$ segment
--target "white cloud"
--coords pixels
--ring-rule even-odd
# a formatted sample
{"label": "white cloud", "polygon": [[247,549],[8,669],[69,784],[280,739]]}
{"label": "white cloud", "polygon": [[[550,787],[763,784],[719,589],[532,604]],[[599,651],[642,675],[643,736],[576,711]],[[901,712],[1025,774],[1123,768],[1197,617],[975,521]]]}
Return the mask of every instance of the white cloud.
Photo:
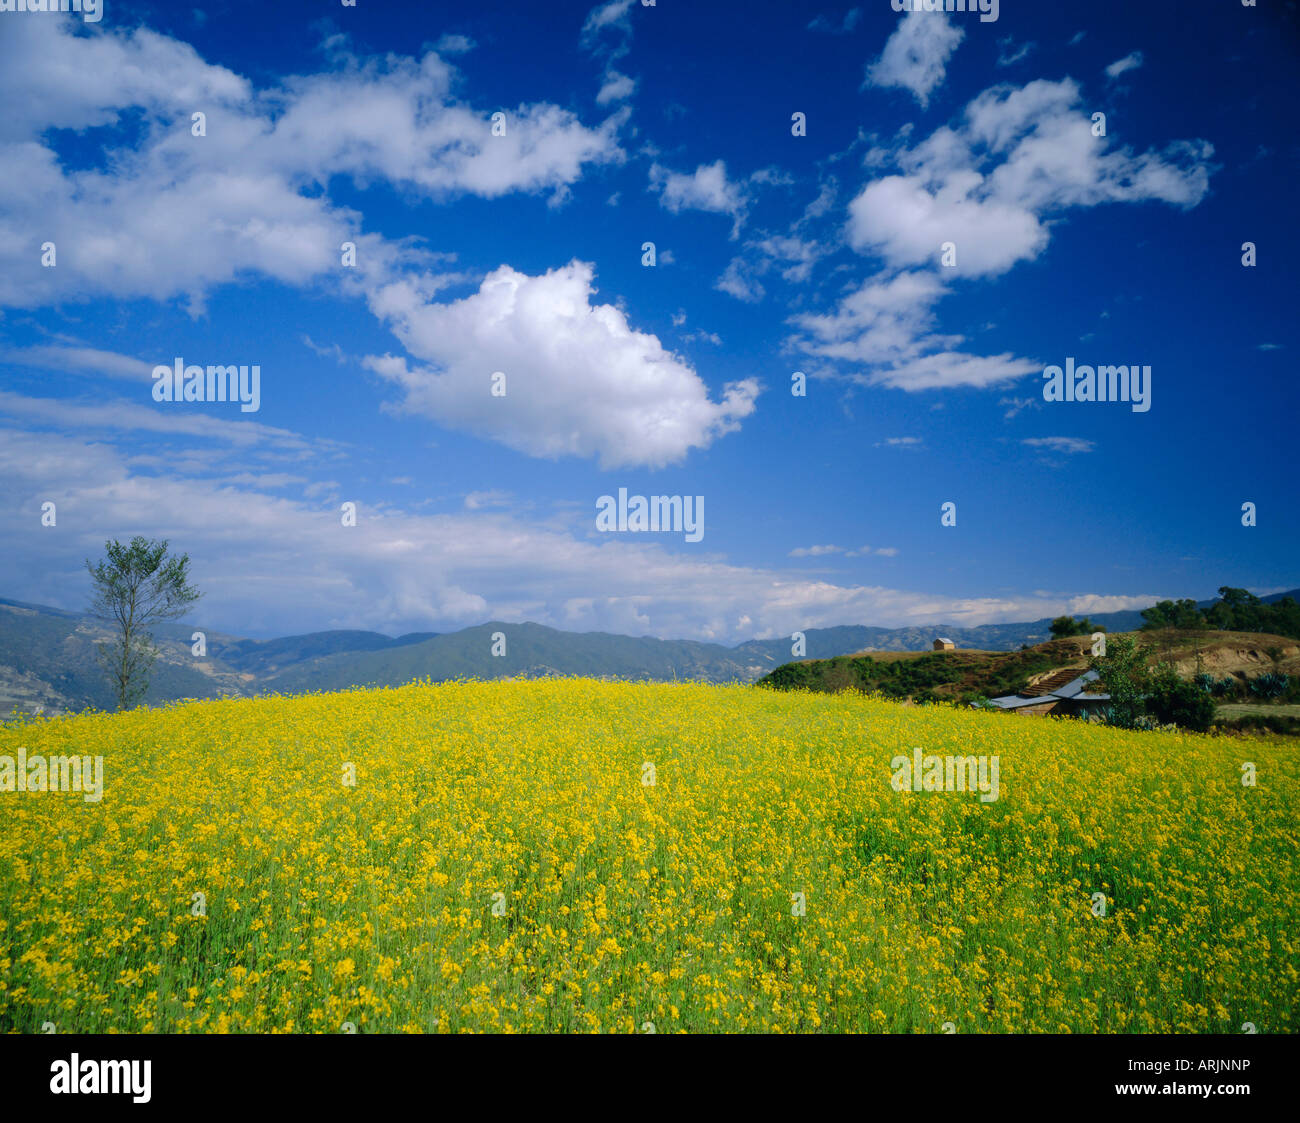
{"label": "white cloud", "polygon": [[478,510],[488,508],[495,508],[508,507],[512,501],[512,497],[510,493],[501,490],[474,491],[465,496],[464,505],[467,510]]}
{"label": "white cloud", "polygon": [[246,449],[260,445],[295,454],[321,453],[341,447],[330,441],[310,441],[291,431],[244,419],[236,420],[182,410],[176,411],[120,400],[93,400],[38,398],[0,391],[0,414],[18,419],[33,427],[48,427],[64,432],[75,430],[113,434],[133,432],[150,432],[179,437],[203,438]]}
{"label": "white cloud", "polygon": [[810,278],[813,265],[832,248],[815,241],[794,236],[772,236],[749,242],[747,246],[784,267],[780,269],[782,278],[791,283],[804,283]]}
{"label": "white cloud", "polygon": [[1128,71],[1140,68],[1143,64],[1144,57],[1141,51],[1135,51],[1105,67],[1106,76],[1112,81],[1117,79]]}
{"label": "white cloud", "polygon": [[1018,261],[1034,259],[1048,242],[1048,233],[1032,213],[1019,206],[974,194],[985,182],[978,172],[968,171],[950,174],[937,189],[928,188],[920,177],[888,176],[868,184],[850,204],[848,233],[851,245],[860,251],[875,253],[897,265],[916,265],[939,260],[941,246],[948,241],[955,245],[957,268],[963,275],[978,276],[1003,273]]}
{"label": "white cloud", "polygon": [[1040,254],[1050,239],[1045,217],[1064,209],[1113,202],[1160,201],[1183,207],[1195,206],[1208,190],[1210,146],[1205,142],[1181,142],[1136,155],[1130,149],[1110,149],[1105,139],[1091,136],[1091,119],[1080,107],[1080,88],[1069,79],[1058,82],[1034,81],[1022,88],[999,86],[983,92],[969,104],[957,128],[943,127],[915,147],[897,149],[894,159],[903,174],[885,176],[865,185],[849,206],[848,238],[855,249],[876,254],[894,268],[937,263],[942,243],[955,243],[956,266],[947,272],[960,276],[995,276]]}
{"label": "white cloud", "polygon": [[[599,5],[589,13],[581,31],[581,42],[584,48],[599,53],[603,51],[618,56],[626,53],[626,44],[632,33],[630,13],[637,0],[609,0],[609,2]],[[603,40],[611,36],[618,41],[618,45],[612,49],[602,45]]]}
{"label": "white cloud", "polygon": [[436,43],[434,49],[439,55],[454,55],[463,54],[473,50],[476,46],[475,41],[469,37],[461,34],[443,34]]}
{"label": "white cloud", "polygon": [[1038,409],[1042,407],[1041,399],[1030,397],[1021,398],[1014,396],[1010,396],[999,399],[998,405],[1008,407],[1004,415],[1004,419],[1010,420],[1026,409]]}
{"label": "white cloud", "polygon": [[[505,265],[485,277],[477,293],[448,304],[431,303],[404,281],[385,286],[372,295],[371,307],[416,358],[435,366],[410,368],[402,358],[368,358],[367,366],[404,388],[403,409],[498,441],[535,457],[598,456],[603,467],[642,465],[656,467],[681,461],[692,448],[706,447],[752,413],[759,386],[753,378],[727,385],[716,403],[692,367],[664,348],[656,336],[633,330],[623,312],[608,304],[592,304],[593,266],[576,261],[540,276],[527,276]],[[490,395],[490,374],[495,371],[506,373],[507,396]]]}
{"label": "white cloud", "polygon": [[69,373],[102,375],[110,378],[148,382],[155,364],[129,356],[104,350],[68,344],[58,344],[6,349],[0,353],[0,360],[18,365]]}
{"label": "white cloud", "polygon": [[[127,527],[146,536],[164,538],[193,557],[193,582],[206,593],[195,620],[233,633],[283,634],[328,628],[376,628],[393,634],[421,630],[445,631],[490,620],[531,621],[575,631],[596,630],[731,642],[860,620],[883,626],[938,623],[968,625],[1148,606],[1157,596],[1038,595],[1012,598],[955,598],[889,588],[793,578],[773,569],[734,564],[710,555],[591,532],[596,504],[566,521],[485,508],[419,515],[390,504],[361,501],[357,528],[339,527],[337,485],[328,482],[273,496],[254,477],[198,479],[182,476],[170,461],[151,474],[134,470],[110,444],[0,428],[0,472],[11,500],[0,508],[0,588],[18,599],[73,608],[66,590],[85,575],[82,562]],[[51,494],[59,497],[60,534],[39,531],[40,503]],[[268,483],[281,490],[293,480],[279,476]]]}
{"label": "white cloud", "polygon": [[627,99],[633,95],[637,84],[635,80],[616,71],[611,70],[606,73],[604,81],[596,97],[597,103],[602,105]]}
{"label": "white cloud", "polygon": [[945,14],[935,12],[909,11],[887,41],[879,59],[868,67],[865,85],[903,88],[910,91],[923,108],[928,105],[929,96],[944,80],[948,59],[964,36],[964,31],[950,23]]}
{"label": "white cloud", "polygon": [[[765,234],[746,240],[741,253],[733,259],[713,287],[745,302],[758,302],[766,292],[759,279],[775,269],[786,282],[801,284],[810,280],[815,263],[840,246],[839,237],[814,237],[811,231],[814,224],[830,210],[836,195],[836,182],[831,179],[820,185],[818,194],[805,208],[801,217],[792,223],[787,234]],[[751,183],[758,177],[750,176]]]}
{"label": "white cloud", "polygon": [[309,335],[303,334],[301,337],[303,344],[320,357],[325,358],[331,358],[341,364],[346,363],[347,357],[338,343],[327,346],[319,345],[313,341]]}
{"label": "white cloud", "polygon": [[933,307],[946,291],[937,274],[912,271],[871,278],[841,300],[833,314],[798,314],[789,321],[805,333],[791,338],[789,347],[835,364],[815,373],[827,377],[839,377],[860,383],[916,391],[961,386],[986,387],[1006,384],[1041,368],[1038,363],[1005,353],[991,356],[970,355],[959,350],[964,337],[936,333]]}
{"label": "white cloud", "polygon": [[1031,438],[1024,438],[1021,443],[1032,448],[1038,448],[1052,452],[1070,455],[1094,451],[1095,442],[1084,439],[1068,437],[1055,436],[1053,437]]}
{"label": "white cloud", "polygon": [[996,61],[996,65],[1003,68],[1011,66],[1024,59],[1035,50],[1036,44],[1032,42],[1027,42],[1015,48],[1013,38],[1009,36],[1004,39],[999,40],[999,55]]}
{"label": "white cloud", "polygon": [[[433,52],[418,60],[393,56],[367,62],[335,52],[330,72],[287,80],[281,87],[258,92],[243,78],[203,62],[189,46],[145,30],[73,34],[73,20],[18,19],[7,22],[0,48],[0,100],[28,107],[0,121],[0,156],[10,180],[25,186],[0,198],[0,228],[26,232],[0,240],[0,306],[33,307],[67,299],[187,296],[198,309],[208,288],[252,273],[297,286],[337,277],[341,242],[358,243],[360,274],[384,272],[413,251],[360,232],[360,215],[332,203],[321,189],[341,174],[362,185],[379,179],[437,199],[461,192],[493,197],[514,191],[564,193],[587,166],[624,159],[616,134],[627,114],[621,110],[597,128],[587,128],[569,111],[550,104],[521,105],[508,111],[506,136],[491,136],[490,115],[453,97],[454,69]],[[41,138],[47,129],[112,125],[133,109],[141,123],[88,166],[69,171]],[[49,240],[57,246],[58,268],[41,268],[40,244]],[[191,136],[189,114],[198,107],[206,114],[206,137]]]}
{"label": "white cloud", "polygon": [[660,202],[663,207],[674,213],[689,209],[725,214],[734,218],[732,237],[736,237],[749,203],[749,198],[741,186],[728,178],[724,162],[719,159],[710,165],[700,164],[692,174],[673,172],[657,163],[652,164],[649,173],[651,188],[659,193]]}
{"label": "white cloud", "polygon": [[740,257],[732,260],[714,284],[714,288],[745,302],[754,303],[760,301],[765,294],[765,288],[752,274],[750,267]]}

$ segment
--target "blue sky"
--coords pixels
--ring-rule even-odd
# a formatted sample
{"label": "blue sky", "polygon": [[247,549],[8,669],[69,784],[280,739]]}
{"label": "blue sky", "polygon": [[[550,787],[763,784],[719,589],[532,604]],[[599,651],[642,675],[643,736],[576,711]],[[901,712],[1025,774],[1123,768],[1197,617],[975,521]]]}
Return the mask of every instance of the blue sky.
{"label": "blue sky", "polygon": [[[333,627],[447,631],[492,619],[728,642],[835,624],[981,623],[1141,607],[1161,597],[1209,597],[1224,582],[1268,593],[1297,585],[1294,505],[1296,180],[1296,15],[1277,6],[1002,3],[997,15],[894,12],[888,0],[851,6],[608,4],[227,3],[199,6],[108,3],[98,23],[70,14],[0,11],[0,160],[0,453],[3,596],[78,609],[87,601],[83,564],[109,537],[158,536],[191,554],[207,626],[254,637]],[[596,501],[623,487],[632,494],[704,496],[704,535],[597,532]],[[1151,405],[1043,401],[1043,369],[1074,362],[1151,366]],[[260,404],[154,401],[152,370],[175,360],[260,367]],[[942,503],[957,504],[957,526],[940,526]],[[357,504],[357,526],[342,526],[342,503]],[[807,375],[807,396],[791,395],[793,372]]]}

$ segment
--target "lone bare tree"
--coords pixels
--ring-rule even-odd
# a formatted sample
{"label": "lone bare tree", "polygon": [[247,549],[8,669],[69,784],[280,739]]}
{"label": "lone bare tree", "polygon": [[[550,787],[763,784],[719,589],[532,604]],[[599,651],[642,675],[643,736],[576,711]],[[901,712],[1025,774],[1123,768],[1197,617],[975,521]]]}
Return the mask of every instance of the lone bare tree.
{"label": "lone bare tree", "polygon": [[168,541],[152,541],[136,535],[127,547],[115,540],[106,543],[106,558],[93,566],[88,558],[86,564],[95,586],[91,614],[114,625],[115,635],[111,643],[97,645],[97,654],[111,680],[119,710],[127,710],[143,699],[148,687],[150,671],[158,653],[148,629],[155,622],[180,617],[203,595],[188,584],[189,555],[168,556]]}

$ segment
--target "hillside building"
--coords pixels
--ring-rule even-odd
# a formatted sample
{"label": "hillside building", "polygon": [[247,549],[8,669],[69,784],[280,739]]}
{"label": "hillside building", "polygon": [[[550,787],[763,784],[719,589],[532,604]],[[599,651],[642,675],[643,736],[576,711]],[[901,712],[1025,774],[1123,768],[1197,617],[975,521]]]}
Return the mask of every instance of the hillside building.
{"label": "hillside building", "polygon": [[1077,668],[1058,671],[1023,689],[1020,693],[991,699],[989,704],[1000,709],[1035,715],[1048,714],[1088,717],[1106,708],[1110,701],[1110,695],[1089,689],[1098,681],[1098,673],[1093,670],[1082,672]]}

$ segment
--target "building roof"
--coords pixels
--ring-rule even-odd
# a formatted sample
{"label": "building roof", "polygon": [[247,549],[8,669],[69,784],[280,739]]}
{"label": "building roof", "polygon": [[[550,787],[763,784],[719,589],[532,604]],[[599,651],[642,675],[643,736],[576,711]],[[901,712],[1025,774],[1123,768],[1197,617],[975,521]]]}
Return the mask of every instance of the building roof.
{"label": "building roof", "polygon": [[1048,704],[1057,700],[1053,696],[1041,697],[1023,697],[1019,695],[1010,695],[989,699],[989,704],[1001,709],[1010,710],[1039,705]]}
{"label": "building roof", "polygon": [[954,643],[951,639],[944,637],[936,637],[936,642],[947,643]]}
{"label": "building roof", "polygon": [[1107,702],[1110,698],[1109,694],[1088,692],[1087,687],[1098,679],[1098,673],[1093,670],[1082,672],[1075,668],[1056,672],[1018,694],[989,699],[990,703],[1000,709],[1016,709],[1063,700],[1081,699],[1086,701]]}
{"label": "building roof", "polygon": [[1056,696],[1063,698],[1073,698],[1083,695],[1089,699],[1100,700],[1109,700],[1108,694],[1090,692],[1087,688],[1093,683],[1097,682],[1099,677],[1097,672],[1090,670],[1079,676],[1064,686],[1055,691]]}

